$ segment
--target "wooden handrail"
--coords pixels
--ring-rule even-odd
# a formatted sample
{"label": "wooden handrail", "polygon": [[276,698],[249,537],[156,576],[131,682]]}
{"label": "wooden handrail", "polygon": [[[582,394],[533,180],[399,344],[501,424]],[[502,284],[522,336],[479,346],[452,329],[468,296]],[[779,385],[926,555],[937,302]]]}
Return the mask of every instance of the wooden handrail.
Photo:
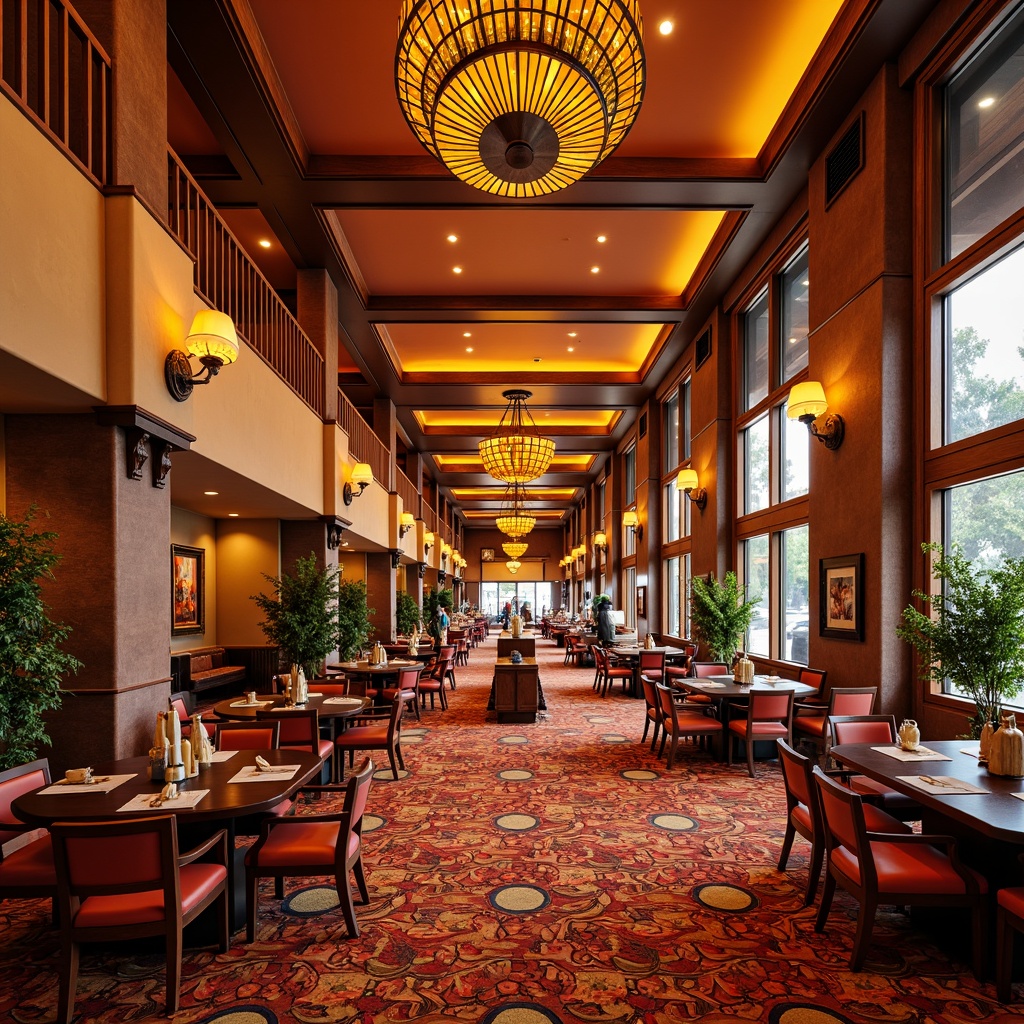
{"label": "wooden handrail", "polygon": [[391,491],[391,463],[390,452],[373,431],[344,393],[339,388],[338,397],[338,424],[349,437],[349,453],[354,460],[369,464],[373,472],[374,480],[387,490]]}
{"label": "wooden handrail", "polygon": [[196,292],[213,307],[231,316],[240,337],[322,418],[324,413],[325,377],[324,359],[270,284],[253,262],[173,151],[168,152],[168,225],[172,233],[194,259],[194,284]]}
{"label": "wooden handrail", "polygon": [[402,501],[404,511],[412,512],[414,516],[419,517],[420,499],[417,487],[397,466],[395,470],[396,484],[396,490]]}
{"label": "wooden handrail", "polygon": [[0,0],[0,88],[44,134],[50,138],[83,173],[99,186],[110,184],[112,161],[112,84],[111,59],[67,0],[48,0],[44,3],[26,0]]}

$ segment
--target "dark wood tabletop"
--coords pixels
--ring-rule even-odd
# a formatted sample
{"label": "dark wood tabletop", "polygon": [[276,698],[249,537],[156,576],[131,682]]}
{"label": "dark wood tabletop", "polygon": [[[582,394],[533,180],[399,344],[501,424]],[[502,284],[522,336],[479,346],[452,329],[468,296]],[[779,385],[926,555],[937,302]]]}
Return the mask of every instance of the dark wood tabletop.
{"label": "dark wood tabletop", "polygon": [[[269,711],[283,709],[287,704],[287,698],[282,695],[258,695],[258,704],[240,706],[243,697],[236,697],[222,701],[215,705],[213,710],[218,718],[234,720],[255,720],[259,711]],[[323,720],[354,717],[367,709],[373,703],[367,698],[354,696],[350,699],[359,703],[344,704],[324,703],[335,698],[336,694],[319,695],[314,692],[310,694],[305,708],[317,708],[319,718]]]}
{"label": "dark wood tabletop", "polygon": [[[197,776],[180,784],[183,790],[208,789],[208,794],[193,808],[183,808],[177,812],[173,800],[163,804],[159,812],[180,814],[182,822],[223,822],[268,811],[319,773],[322,763],[318,755],[299,749],[244,750],[225,761],[214,762]],[[144,756],[119,760],[94,767],[94,776],[134,774],[132,778],[107,793],[44,794],[36,790],[18,797],[12,805],[13,812],[21,820],[34,826],[47,826],[55,821],[83,821],[125,817],[118,809],[140,793],[157,795],[164,783],[151,782],[148,777],[149,758]],[[245,767],[254,765],[257,753],[273,764],[299,764],[299,770],[289,779],[275,778],[260,782],[232,783],[228,781]]]}
{"label": "dark wood tabletop", "polygon": [[[950,761],[900,761],[876,749],[882,744],[844,744],[831,747],[831,756],[838,762],[911,797],[921,805],[987,838],[1024,847],[1024,801],[1013,794],[1024,794],[1024,779],[990,775],[973,754],[962,753],[963,748],[977,749],[977,742],[962,740],[924,741],[922,746],[950,757]],[[983,794],[930,793],[897,778],[922,775],[951,778],[970,783],[987,791]]]}
{"label": "dark wood tabletop", "polygon": [[751,692],[794,691],[797,697],[805,696],[817,692],[817,688],[794,680],[780,678],[774,683],[766,681],[769,677],[761,675],[755,676],[752,686],[744,686],[736,682],[731,675],[722,675],[702,678],[692,677],[673,677],[672,681],[673,685],[718,701],[740,697],[747,697]]}

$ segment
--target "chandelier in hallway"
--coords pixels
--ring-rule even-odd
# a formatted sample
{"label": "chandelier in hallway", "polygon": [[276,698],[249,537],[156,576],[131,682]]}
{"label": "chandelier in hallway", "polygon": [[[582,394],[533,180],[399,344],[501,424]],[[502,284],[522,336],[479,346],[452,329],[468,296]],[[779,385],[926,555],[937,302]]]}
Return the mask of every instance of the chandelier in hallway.
{"label": "chandelier in hallway", "polygon": [[531,391],[512,389],[502,393],[508,404],[494,433],[478,445],[485,470],[494,478],[512,484],[530,482],[545,473],[553,460],[555,449],[554,441],[540,435],[525,401],[533,395]]}
{"label": "chandelier in hallway", "polygon": [[537,519],[526,509],[519,483],[512,483],[507,490],[500,514],[496,519],[496,527],[514,542],[531,532],[535,525]]}
{"label": "chandelier in hallway", "polygon": [[629,131],[639,112],[646,86],[641,14],[635,0],[404,0],[400,19],[395,74],[398,103],[415,136],[459,179],[486,192],[514,198],[527,198],[553,193],[575,182],[611,153]]}

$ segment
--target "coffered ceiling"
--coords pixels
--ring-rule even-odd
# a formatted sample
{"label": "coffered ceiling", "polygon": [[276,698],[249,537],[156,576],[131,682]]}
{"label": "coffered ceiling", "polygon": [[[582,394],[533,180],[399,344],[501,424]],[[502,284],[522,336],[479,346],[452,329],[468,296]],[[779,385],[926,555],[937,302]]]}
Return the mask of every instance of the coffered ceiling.
{"label": "coffered ceiling", "polygon": [[[532,201],[502,200],[458,182],[420,146],[401,116],[392,82],[400,0],[168,0],[169,138],[251,256],[286,298],[295,286],[295,268],[326,267],[339,287],[340,383],[361,410],[385,395],[395,402],[403,445],[426,454],[430,471],[470,524],[490,525],[505,488],[482,471],[475,445],[495,427],[505,407],[502,391],[519,386],[534,392],[528,406],[543,433],[555,438],[559,455],[547,474],[531,485],[530,504],[544,513],[537,525],[555,524],[633,424],[635,411],[679,360],[719,297],[805,183],[807,168],[882,59],[893,57],[933,0],[642,0],[648,89],[638,121],[617,151],[581,181],[561,192]],[[674,23],[670,35],[658,32],[665,19]]]}

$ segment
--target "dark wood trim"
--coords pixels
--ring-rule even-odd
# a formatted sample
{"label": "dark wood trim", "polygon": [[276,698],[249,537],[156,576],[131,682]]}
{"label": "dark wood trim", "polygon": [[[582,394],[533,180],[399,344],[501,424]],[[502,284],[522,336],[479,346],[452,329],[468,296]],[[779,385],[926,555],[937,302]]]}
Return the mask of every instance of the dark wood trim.
{"label": "dark wood trim", "polygon": [[162,418],[143,409],[137,405],[110,405],[94,407],[97,422],[102,425],[123,427],[127,430],[136,429],[167,442],[173,449],[187,451],[197,437],[184,431]]}
{"label": "dark wood trim", "polygon": [[104,197],[130,197],[136,200],[173,241],[178,248],[195,264],[196,260],[193,254],[189,252],[182,242],[173,232],[167,222],[166,213],[162,214],[155,209],[137,189],[134,185],[104,185],[101,190]]}
{"label": "dark wood trim", "polygon": [[169,685],[172,681],[172,677],[168,676],[151,681],[118,688],[84,688],[66,686],[61,688],[61,693],[72,694],[77,697],[94,696],[108,697],[158,686]]}
{"label": "dark wood trim", "polygon": [[[684,309],[689,309],[705,286],[747,218],[749,211],[726,211],[711,241],[694,270],[681,296],[681,304]],[[699,337],[703,332],[698,331],[693,338]]]}

